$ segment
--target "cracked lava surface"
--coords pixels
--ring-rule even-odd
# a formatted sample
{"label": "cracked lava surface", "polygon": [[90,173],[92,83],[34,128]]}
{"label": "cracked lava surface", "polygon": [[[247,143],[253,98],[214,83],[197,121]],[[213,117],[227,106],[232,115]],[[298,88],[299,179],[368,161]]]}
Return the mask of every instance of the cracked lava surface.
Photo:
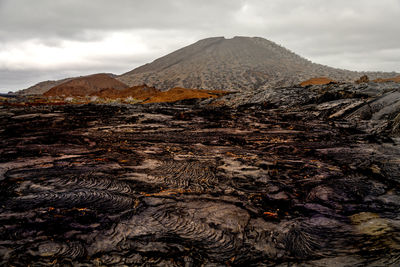
{"label": "cracked lava surface", "polygon": [[396,143],[382,140],[355,128],[345,121],[327,121],[306,112],[273,109],[255,104],[235,108],[180,104],[125,105],[79,105],[8,107],[2,105],[0,112],[0,265],[37,266],[57,265],[86,266],[90,265],[213,266],[228,265],[287,266],[291,264],[298,266],[395,266],[400,264],[400,210],[399,168],[400,150]]}

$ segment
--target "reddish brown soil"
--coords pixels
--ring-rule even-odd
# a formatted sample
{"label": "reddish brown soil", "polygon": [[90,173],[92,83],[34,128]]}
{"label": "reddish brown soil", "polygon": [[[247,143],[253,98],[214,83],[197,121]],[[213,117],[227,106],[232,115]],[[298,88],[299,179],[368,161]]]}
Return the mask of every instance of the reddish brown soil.
{"label": "reddish brown soil", "polygon": [[102,98],[109,98],[113,99],[118,98],[125,98],[130,97],[141,100],[145,100],[158,94],[162,92],[154,87],[150,87],[145,85],[141,85],[139,86],[135,86],[121,90],[113,89],[106,89],[90,94],[93,95],[98,96]]}
{"label": "reddish brown soil", "polygon": [[150,103],[173,102],[188,99],[193,99],[212,98],[216,98],[227,93],[228,92],[222,91],[210,90],[188,89],[182,88],[176,87],[178,88],[173,88],[167,91],[159,93],[147,100],[143,103]]}
{"label": "reddish brown soil", "polygon": [[144,103],[152,103],[173,102],[181,100],[190,99],[217,98],[216,97],[226,94],[226,91],[206,90],[195,89],[177,88],[173,88],[167,91],[163,92],[155,88],[143,85],[127,88],[122,90],[110,89],[105,89],[99,92],[92,93],[91,95],[111,99],[132,97],[132,98],[140,100],[144,100]]}
{"label": "reddish brown soil", "polygon": [[83,96],[90,95],[101,90],[106,89],[114,89],[121,90],[127,88],[128,86],[121,82],[113,78],[106,74],[93,74],[95,75],[86,76],[74,79],[61,84],[50,89],[50,90],[43,94],[45,96]]}
{"label": "reddish brown soil", "polygon": [[319,78],[313,78],[305,81],[300,84],[300,85],[304,87],[304,86],[313,85],[323,85],[331,83],[335,83],[335,81],[325,77],[321,77]]}
{"label": "reddish brown soil", "polygon": [[387,82],[400,82],[400,75],[392,78],[390,78],[385,79],[379,78],[372,81],[380,83]]}

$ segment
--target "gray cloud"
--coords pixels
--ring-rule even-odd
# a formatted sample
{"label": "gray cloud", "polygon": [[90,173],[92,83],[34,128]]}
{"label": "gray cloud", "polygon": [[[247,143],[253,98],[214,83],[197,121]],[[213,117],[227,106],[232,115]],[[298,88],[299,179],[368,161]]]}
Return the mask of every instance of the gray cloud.
{"label": "gray cloud", "polygon": [[81,72],[81,74],[104,72],[122,73],[202,38],[213,36],[221,36],[232,37],[236,35],[259,36],[272,40],[313,61],[335,67],[360,70],[400,71],[400,25],[397,21],[400,16],[400,0],[343,0],[333,1],[311,0],[183,0],[143,1],[121,0],[66,0],[62,1],[46,0],[0,0],[0,90],[4,91],[21,89],[44,79],[56,79]]}
{"label": "gray cloud", "polygon": [[240,7],[240,1],[232,1],[224,0],[216,1],[210,0],[196,1],[174,0],[161,1],[153,0],[142,1],[120,0],[113,1],[105,0],[88,0],[84,1],[76,0],[55,1],[51,0],[38,0],[33,5],[31,0],[4,0],[0,12],[0,23],[8,32],[9,38],[46,37],[50,36],[62,38],[73,38],[88,40],[97,36],[86,33],[90,31],[105,31],[139,29],[190,29],[194,28],[206,30],[216,25],[230,17],[230,13]]}

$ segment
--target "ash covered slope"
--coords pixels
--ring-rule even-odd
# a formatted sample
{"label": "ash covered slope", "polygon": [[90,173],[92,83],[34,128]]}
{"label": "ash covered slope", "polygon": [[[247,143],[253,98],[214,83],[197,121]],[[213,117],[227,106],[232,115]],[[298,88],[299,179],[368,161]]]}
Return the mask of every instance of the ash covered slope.
{"label": "ash covered slope", "polygon": [[17,94],[22,95],[39,95],[44,93],[51,89],[51,88],[61,84],[69,81],[74,78],[65,78],[67,79],[57,80],[52,80],[40,82],[28,88],[18,91]]}
{"label": "ash covered slope", "polygon": [[122,75],[116,78],[129,85],[145,84],[162,89],[166,89],[178,86],[186,88],[233,90],[242,90],[257,89],[264,86],[286,86],[299,83],[310,78],[324,76],[337,80],[353,80],[359,77],[361,73],[337,69],[313,63],[278,45],[265,39],[257,37],[235,37],[229,40],[222,37],[204,39],[160,58],[149,64],[144,65]]}

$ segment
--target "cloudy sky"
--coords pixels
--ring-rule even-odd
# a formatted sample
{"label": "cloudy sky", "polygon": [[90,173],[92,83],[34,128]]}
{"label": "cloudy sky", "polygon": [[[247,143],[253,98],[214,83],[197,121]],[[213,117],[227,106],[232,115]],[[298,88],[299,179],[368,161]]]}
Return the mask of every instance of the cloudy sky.
{"label": "cloudy sky", "polygon": [[0,0],[0,92],[7,92],[25,88],[40,81],[102,72],[123,73],[200,39],[215,36],[224,36],[228,38],[235,36],[259,36],[273,41],[317,63],[353,70],[363,70],[400,71],[400,0],[221,0],[45,0]]}

